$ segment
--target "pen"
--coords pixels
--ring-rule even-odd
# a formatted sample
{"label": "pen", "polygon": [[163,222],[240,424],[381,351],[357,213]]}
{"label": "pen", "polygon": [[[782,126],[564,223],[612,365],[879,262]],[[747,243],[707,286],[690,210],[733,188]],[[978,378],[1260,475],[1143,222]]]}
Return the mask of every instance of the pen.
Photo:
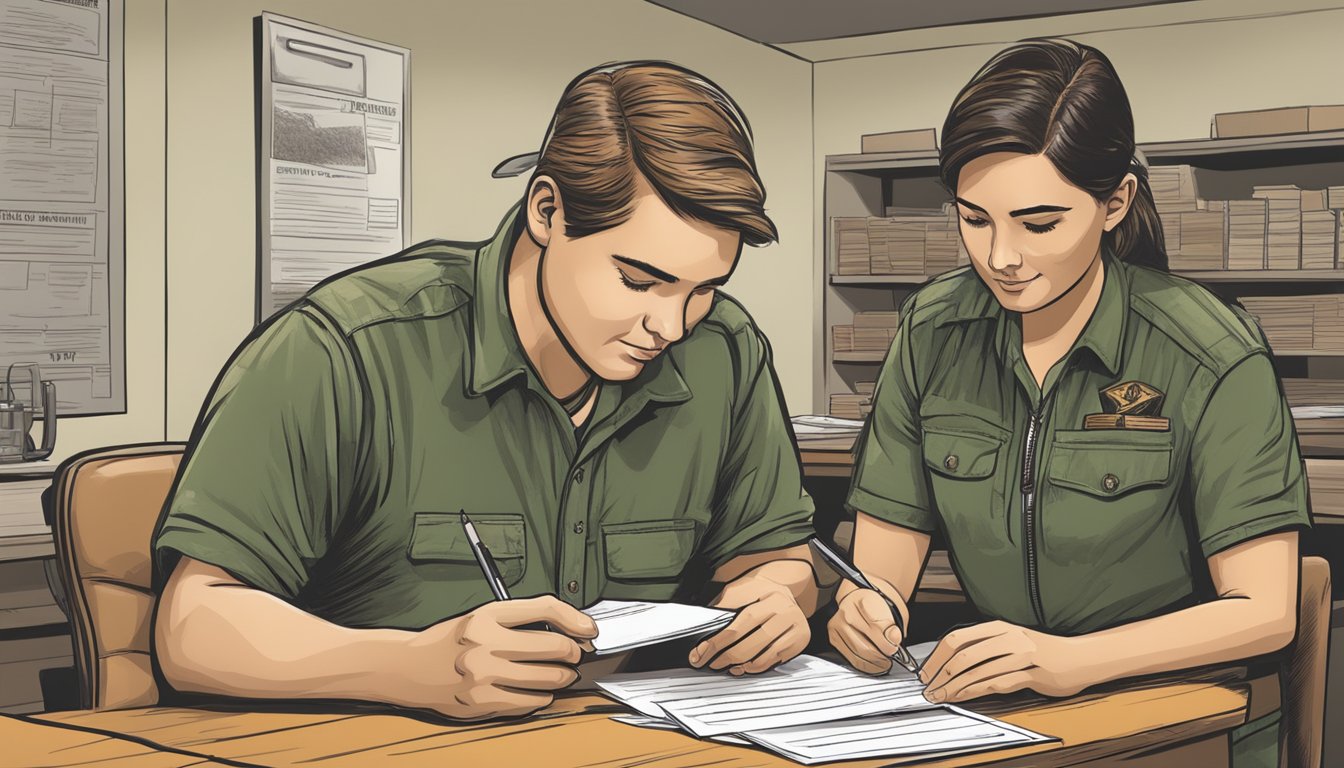
{"label": "pen", "polygon": [[[873,590],[886,601],[892,613],[897,628],[905,632],[902,615],[892,600],[870,583],[866,577],[840,555],[814,537],[808,540],[823,559],[842,575],[862,588]],[[912,673],[918,673],[919,666],[903,645],[898,644],[897,649],[891,658]]]}
{"label": "pen", "polygon": [[[503,580],[487,546],[482,542],[474,526],[464,510],[460,510],[460,519],[470,547],[483,573],[495,600],[502,601],[511,599]],[[545,623],[532,623],[517,628],[528,630],[549,630],[550,626]]]}

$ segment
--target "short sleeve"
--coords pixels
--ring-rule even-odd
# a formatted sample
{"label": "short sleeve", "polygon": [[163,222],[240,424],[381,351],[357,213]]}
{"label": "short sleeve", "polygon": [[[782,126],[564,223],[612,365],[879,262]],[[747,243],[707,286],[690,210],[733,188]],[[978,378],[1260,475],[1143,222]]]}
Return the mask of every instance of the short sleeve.
{"label": "short sleeve", "polygon": [[871,414],[859,438],[854,475],[846,504],[851,510],[864,513],[887,522],[925,532],[936,530],[936,513],[931,507],[927,476],[922,459],[922,438],[919,423],[919,402],[915,384],[910,324],[903,318],[878,377]]}
{"label": "short sleeve", "polygon": [[346,498],[357,448],[359,389],[355,366],[344,340],[316,309],[302,307],[286,312],[243,346],[219,379],[196,426],[181,473],[154,536],[155,582],[161,588],[182,554],[219,567],[252,586],[288,599],[295,598],[308,580],[309,567],[324,554]]}
{"label": "short sleeve", "polygon": [[745,375],[735,399],[734,414],[724,458],[717,479],[712,521],[701,549],[714,569],[738,555],[785,548],[803,543],[813,535],[813,501],[802,489],[801,467],[766,340],[755,333],[743,367]]}
{"label": "short sleeve", "polygon": [[1309,526],[1306,481],[1291,414],[1267,354],[1255,354],[1234,365],[1216,384],[1193,436],[1189,469],[1195,525],[1205,558],[1251,538],[1282,529]]}

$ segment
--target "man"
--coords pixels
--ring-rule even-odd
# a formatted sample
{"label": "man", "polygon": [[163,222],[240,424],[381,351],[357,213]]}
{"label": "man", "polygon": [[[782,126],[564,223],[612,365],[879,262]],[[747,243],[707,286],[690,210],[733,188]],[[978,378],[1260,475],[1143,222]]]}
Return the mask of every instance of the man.
{"label": "man", "polygon": [[[166,681],[179,690],[255,698],[351,698],[433,710],[453,718],[474,719],[534,712],[575,679],[582,644],[596,628],[578,609],[602,598],[685,599],[709,576],[726,585],[715,604],[740,611],[731,625],[691,650],[690,664],[742,674],[764,671],[803,650],[817,593],[806,545],[812,522],[766,341],[741,307],[718,291],[733,272],[743,244],[761,245],[774,239],[745,121],[723,91],[692,72],[663,63],[639,63],[587,71],[566,88],[525,196],[486,244],[431,242],[329,280],[253,334],[225,368],[195,430],[192,446],[154,539],[161,603],[155,626],[156,655]],[[516,600],[495,603],[459,524],[459,509],[471,516]],[[522,628],[543,621],[552,631]]]}

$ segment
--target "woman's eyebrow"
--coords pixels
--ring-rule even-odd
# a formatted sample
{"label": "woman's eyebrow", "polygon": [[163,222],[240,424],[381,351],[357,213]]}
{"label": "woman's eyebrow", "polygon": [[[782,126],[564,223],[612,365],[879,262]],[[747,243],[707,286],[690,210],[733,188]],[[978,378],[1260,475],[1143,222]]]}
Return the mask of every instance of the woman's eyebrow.
{"label": "woman's eyebrow", "polygon": [[1014,210],[1010,212],[1010,217],[1018,217],[1041,213],[1056,212],[1066,212],[1072,209],[1067,207],[1052,205],[1038,205],[1032,207]]}
{"label": "woman's eyebrow", "polygon": [[642,261],[617,254],[613,254],[614,259],[624,264],[633,268],[638,269],[659,280],[669,283],[674,284],[679,282],[679,278],[667,272]]}
{"label": "woman's eyebrow", "polygon": [[966,207],[984,214],[988,215],[988,212],[983,208],[967,201],[959,197],[955,197],[956,202]]}

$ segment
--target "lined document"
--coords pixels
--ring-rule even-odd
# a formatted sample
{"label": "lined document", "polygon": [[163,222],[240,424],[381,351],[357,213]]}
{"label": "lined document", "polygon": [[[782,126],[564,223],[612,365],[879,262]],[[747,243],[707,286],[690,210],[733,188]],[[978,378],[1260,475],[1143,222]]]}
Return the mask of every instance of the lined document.
{"label": "lined document", "polygon": [[679,638],[697,636],[718,630],[728,625],[734,617],[734,612],[711,608],[674,603],[604,600],[584,610],[596,623],[599,635],[592,641],[595,655],[611,654]]}
{"label": "lined document", "polygon": [[857,719],[742,733],[741,737],[802,764],[881,757],[942,756],[1050,741],[1054,739],[955,707],[943,707]]}
{"label": "lined document", "polygon": [[932,706],[922,695],[923,685],[914,675],[873,677],[843,666],[804,654],[763,674],[738,677],[708,670],[680,669],[617,675],[595,681],[600,688],[645,715],[670,719],[692,734],[701,737],[799,725]]}

